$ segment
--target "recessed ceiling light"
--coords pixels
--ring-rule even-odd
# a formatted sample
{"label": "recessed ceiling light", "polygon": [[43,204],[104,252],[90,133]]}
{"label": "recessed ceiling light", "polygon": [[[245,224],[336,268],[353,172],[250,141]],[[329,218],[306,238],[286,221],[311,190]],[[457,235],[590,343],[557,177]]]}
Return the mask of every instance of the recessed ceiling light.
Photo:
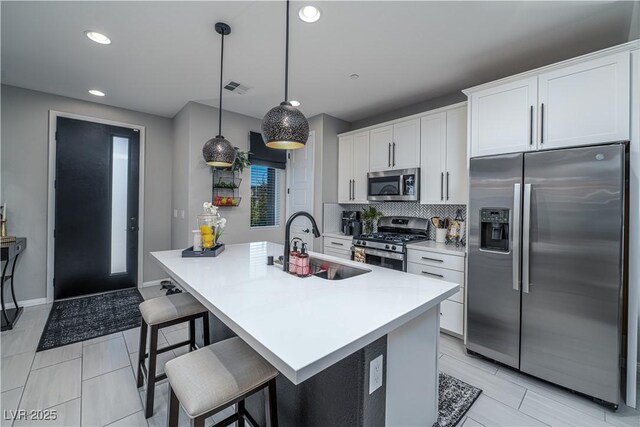
{"label": "recessed ceiling light", "polygon": [[314,23],[320,19],[321,13],[319,9],[314,6],[308,5],[302,7],[299,11],[299,18],[303,21],[309,23]]}
{"label": "recessed ceiling light", "polygon": [[296,107],[300,106],[301,103],[299,101],[295,100],[291,100],[290,102],[292,106]]}
{"label": "recessed ceiling light", "polygon": [[111,42],[110,38],[103,34],[98,32],[92,31],[85,31],[85,35],[91,40],[97,43],[105,45],[111,44]]}
{"label": "recessed ceiling light", "polygon": [[90,89],[92,90],[87,91],[91,94],[95,96],[102,97],[106,96],[105,95],[105,93],[99,90],[95,89]]}
{"label": "recessed ceiling light", "polygon": [[359,75],[354,73],[355,74],[351,74],[350,76],[350,80],[351,79],[355,80],[359,78]]}

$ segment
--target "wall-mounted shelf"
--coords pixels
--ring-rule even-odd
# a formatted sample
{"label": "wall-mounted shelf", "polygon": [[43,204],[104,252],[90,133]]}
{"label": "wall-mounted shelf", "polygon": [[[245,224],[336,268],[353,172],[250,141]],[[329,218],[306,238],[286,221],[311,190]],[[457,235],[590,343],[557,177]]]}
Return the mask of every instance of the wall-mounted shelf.
{"label": "wall-mounted shelf", "polygon": [[215,206],[222,207],[235,207],[239,206],[241,199],[239,195],[239,190],[242,180],[238,175],[240,174],[236,171],[228,170],[222,170],[214,169],[213,173],[212,188],[212,202]]}

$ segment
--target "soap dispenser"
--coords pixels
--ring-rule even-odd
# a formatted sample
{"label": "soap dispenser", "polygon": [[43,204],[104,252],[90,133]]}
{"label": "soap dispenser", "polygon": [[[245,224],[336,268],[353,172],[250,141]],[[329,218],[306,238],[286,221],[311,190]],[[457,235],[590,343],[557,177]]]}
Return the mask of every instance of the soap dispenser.
{"label": "soap dispenser", "polygon": [[293,247],[289,255],[289,263],[288,270],[290,274],[297,274],[298,257],[299,253],[298,254],[297,240],[299,240],[299,238],[295,238],[294,240],[293,238]]}
{"label": "soap dispenser", "polygon": [[298,277],[305,277],[309,276],[310,264],[306,246],[307,246],[304,241],[301,246],[300,254],[299,252],[298,257],[297,273]]}

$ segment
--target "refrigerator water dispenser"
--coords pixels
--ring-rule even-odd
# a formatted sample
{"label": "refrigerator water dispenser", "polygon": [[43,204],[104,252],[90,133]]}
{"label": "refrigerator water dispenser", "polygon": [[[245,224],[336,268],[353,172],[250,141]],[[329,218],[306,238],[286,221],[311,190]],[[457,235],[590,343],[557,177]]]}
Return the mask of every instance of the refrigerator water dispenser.
{"label": "refrigerator water dispenser", "polygon": [[481,228],[481,237],[480,248],[487,250],[509,252],[509,209],[497,208],[483,208],[480,210]]}

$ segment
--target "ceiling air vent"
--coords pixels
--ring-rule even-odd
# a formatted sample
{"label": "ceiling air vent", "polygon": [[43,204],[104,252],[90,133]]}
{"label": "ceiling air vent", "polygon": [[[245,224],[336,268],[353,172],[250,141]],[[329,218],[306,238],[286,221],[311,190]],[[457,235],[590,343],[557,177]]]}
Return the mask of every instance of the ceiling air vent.
{"label": "ceiling air vent", "polygon": [[238,94],[241,95],[245,94],[250,88],[237,82],[233,81],[229,81],[224,87],[224,89],[225,89]]}

